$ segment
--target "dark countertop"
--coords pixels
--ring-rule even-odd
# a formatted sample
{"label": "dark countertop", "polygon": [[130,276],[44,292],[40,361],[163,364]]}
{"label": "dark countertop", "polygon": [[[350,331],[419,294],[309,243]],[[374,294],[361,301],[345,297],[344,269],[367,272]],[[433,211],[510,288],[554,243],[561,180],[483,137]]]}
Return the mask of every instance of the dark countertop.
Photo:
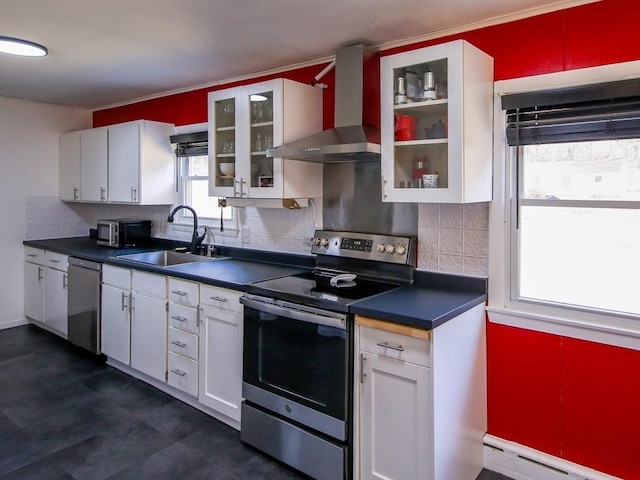
{"label": "dark countertop", "polygon": [[[162,267],[115,258],[120,255],[169,249],[187,245],[187,243],[154,238],[154,242],[151,246],[122,249],[115,249],[97,245],[95,238],[85,237],[67,238],[23,241],[23,245],[51,251],[102,263],[192,280],[207,284],[243,291],[246,284],[272,278],[300,273],[307,270],[313,266],[314,258],[309,256],[275,254],[245,249],[235,249],[228,247],[218,247],[216,254],[233,257],[228,259],[184,264],[167,267]],[[235,256],[237,250],[244,250]]]}
{"label": "dark countertop", "polygon": [[416,271],[413,285],[399,288],[389,292],[356,302],[350,309],[353,313],[422,329],[432,329],[476,306],[487,301],[486,279],[428,272]]}
{"label": "dark countertop", "polygon": [[[314,267],[315,257],[306,255],[296,255],[226,247],[216,247],[216,254],[232,257],[228,259],[177,265],[169,267],[161,267],[118,259],[118,255],[170,249],[188,244],[184,242],[153,238],[153,244],[147,247],[120,249],[113,249],[97,245],[95,238],[85,237],[68,238],[24,241],[23,245],[122,267],[137,269],[242,291],[251,283],[278,277],[297,274]],[[414,283],[352,304],[349,309],[350,313],[359,314],[382,320],[423,329],[433,329],[475,306],[487,301],[487,279],[444,274],[415,270]]]}

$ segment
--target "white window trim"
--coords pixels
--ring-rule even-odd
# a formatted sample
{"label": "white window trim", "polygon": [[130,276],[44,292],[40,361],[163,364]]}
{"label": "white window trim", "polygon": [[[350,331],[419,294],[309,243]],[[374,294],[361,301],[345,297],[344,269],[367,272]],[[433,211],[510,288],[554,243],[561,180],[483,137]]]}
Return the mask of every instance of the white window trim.
{"label": "white window trim", "polygon": [[[216,236],[237,238],[239,232],[238,221],[238,213],[236,208],[235,210],[232,219],[224,222],[224,231],[220,231],[220,223],[219,219],[214,219],[198,216],[199,226],[206,226],[210,229],[212,234]],[[176,221],[168,225],[169,230],[193,232],[193,222],[191,217],[186,217],[183,215],[184,211],[182,210],[176,214]],[[204,131],[208,131],[208,122],[179,126],[175,127],[174,134],[181,134],[194,133]],[[181,204],[184,185],[182,181],[182,177],[178,174],[178,172],[173,171],[179,181],[178,190],[174,195],[174,206]],[[176,161],[175,169],[183,168]]]}
{"label": "white window trim", "polygon": [[588,312],[511,300],[511,257],[509,219],[511,213],[510,192],[506,190],[513,186],[507,181],[510,177],[509,148],[506,143],[504,113],[501,107],[501,95],[582,85],[633,78],[638,78],[640,70],[640,60],[609,65],[495,82],[494,87],[494,173],[493,200],[490,207],[489,222],[489,284],[488,317],[491,322],[633,349],[640,350],[640,321],[632,318]]}

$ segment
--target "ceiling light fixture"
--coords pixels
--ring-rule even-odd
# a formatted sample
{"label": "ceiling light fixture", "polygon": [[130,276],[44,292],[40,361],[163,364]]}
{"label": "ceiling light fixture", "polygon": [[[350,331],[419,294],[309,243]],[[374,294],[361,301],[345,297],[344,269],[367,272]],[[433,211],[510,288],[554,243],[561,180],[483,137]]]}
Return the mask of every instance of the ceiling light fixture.
{"label": "ceiling light fixture", "polygon": [[250,95],[250,101],[255,102],[259,102],[268,100],[268,97],[258,94],[254,94]]}
{"label": "ceiling light fixture", "polygon": [[38,44],[24,40],[5,36],[0,36],[0,52],[15,55],[36,57],[48,55],[48,50],[44,47]]}

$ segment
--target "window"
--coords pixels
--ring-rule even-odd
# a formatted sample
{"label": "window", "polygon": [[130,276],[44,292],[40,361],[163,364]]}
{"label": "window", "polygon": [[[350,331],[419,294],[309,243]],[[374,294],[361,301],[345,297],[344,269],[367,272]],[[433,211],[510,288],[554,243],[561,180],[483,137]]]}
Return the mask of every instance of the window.
{"label": "window", "polygon": [[[233,229],[237,228],[232,207],[226,207],[222,208],[218,206],[218,197],[209,197],[209,181],[208,136],[207,132],[199,132],[190,134],[176,135],[172,137],[172,143],[176,143],[177,173],[179,178],[178,187],[179,202],[192,207],[198,214],[199,223],[208,225],[214,228],[222,226]],[[183,209],[178,212],[178,223],[183,222],[192,225],[192,215],[190,211]]]}
{"label": "window", "polygon": [[520,156],[521,162],[518,218],[512,225],[512,236],[517,243],[512,264],[517,267],[512,288],[512,299],[545,302],[627,314],[640,315],[640,210],[636,204],[640,198],[640,139],[631,139],[521,146]]}
{"label": "window", "polygon": [[[530,92],[521,89],[525,82],[518,80],[496,83],[496,90],[502,94],[496,107],[496,139],[502,139],[496,147],[496,191],[499,198],[494,198],[490,222],[490,280],[489,317],[492,321],[626,346],[637,344],[640,337],[640,79],[636,79]],[[549,75],[539,83],[551,83]],[[536,79],[532,76],[530,84],[536,88]]]}

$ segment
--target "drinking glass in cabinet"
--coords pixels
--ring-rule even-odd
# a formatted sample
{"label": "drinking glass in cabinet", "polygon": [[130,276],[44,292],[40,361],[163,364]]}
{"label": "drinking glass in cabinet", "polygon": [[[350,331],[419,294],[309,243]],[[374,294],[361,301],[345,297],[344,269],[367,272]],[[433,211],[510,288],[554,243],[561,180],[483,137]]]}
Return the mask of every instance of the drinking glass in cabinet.
{"label": "drinking glass in cabinet", "polygon": [[216,114],[217,126],[220,128],[228,127],[232,127],[235,122],[235,108],[234,99],[227,99],[216,103]]}
{"label": "drinking glass in cabinet", "polygon": [[271,122],[273,115],[273,100],[271,92],[263,92],[265,93],[254,94],[250,95],[251,109],[251,123],[256,123]]}

